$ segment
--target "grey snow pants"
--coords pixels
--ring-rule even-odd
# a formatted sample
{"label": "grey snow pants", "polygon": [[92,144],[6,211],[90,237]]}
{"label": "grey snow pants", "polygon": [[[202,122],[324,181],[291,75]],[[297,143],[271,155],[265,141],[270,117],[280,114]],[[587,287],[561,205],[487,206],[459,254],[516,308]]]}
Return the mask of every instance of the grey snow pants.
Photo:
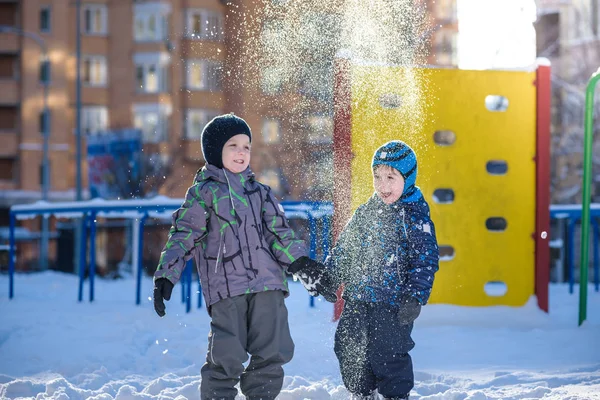
{"label": "grey snow pants", "polygon": [[[288,312],[284,302],[284,293],[278,289],[259,293],[247,294],[221,300],[211,306],[211,330],[209,334],[207,359],[201,370],[201,400],[233,400],[237,394],[236,383],[240,383],[241,390],[248,400],[273,400],[281,391],[284,375],[283,366],[293,358],[294,346],[288,324]],[[251,357],[248,366],[244,369],[243,363],[248,360],[248,353]]]}

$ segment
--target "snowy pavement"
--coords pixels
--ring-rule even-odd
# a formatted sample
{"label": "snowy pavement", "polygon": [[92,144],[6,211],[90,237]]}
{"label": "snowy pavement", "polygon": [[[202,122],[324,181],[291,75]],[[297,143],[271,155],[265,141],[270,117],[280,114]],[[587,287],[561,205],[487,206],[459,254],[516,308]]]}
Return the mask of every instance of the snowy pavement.
{"label": "snowy pavement", "polygon": [[[152,280],[146,279],[143,284],[144,302],[140,307],[134,304],[135,284],[133,279],[114,281],[96,280],[96,302],[77,303],[77,276],[53,272],[15,276],[15,299],[8,301],[8,276],[0,275],[0,398],[67,399],[199,399],[200,369],[206,353],[209,318],[204,308],[187,314],[181,301],[181,286],[175,287],[174,298],[167,305],[167,316],[162,319],[155,315],[150,301]],[[416,323],[413,336],[416,346],[412,353],[417,383],[410,399],[482,400],[487,399],[600,399],[600,294],[589,287],[588,321],[581,327],[577,326],[578,294],[569,295],[567,285],[552,284],[550,288],[550,314],[541,313],[533,298],[522,308],[500,307],[476,308],[441,305],[427,305]],[[308,308],[308,296],[299,283],[292,283],[292,295],[287,302],[290,313],[290,326],[296,345],[296,356],[286,367],[286,379],[279,400],[303,400],[348,399],[348,393],[342,385],[338,367],[332,348],[335,323],[331,322],[333,306],[317,299],[315,308]]]}

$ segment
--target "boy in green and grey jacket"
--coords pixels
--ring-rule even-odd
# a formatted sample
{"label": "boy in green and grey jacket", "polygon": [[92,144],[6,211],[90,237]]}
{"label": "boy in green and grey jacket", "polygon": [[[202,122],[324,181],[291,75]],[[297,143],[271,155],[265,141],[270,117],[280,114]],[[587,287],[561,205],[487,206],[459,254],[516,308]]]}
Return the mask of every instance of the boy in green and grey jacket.
{"label": "boy in green and grey jacket", "polygon": [[[195,258],[208,311],[212,319],[207,358],[202,368],[201,399],[234,399],[237,393],[235,385],[239,382],[246,399],[274,400],[281,390],[284,374],[282,366],[292,359],[294,348],[288,325],[288,315],[284,300],[289,295],[286,271],[291,273],[311,271],[315,274],[322,269],[321,265],[308,258],[305,244],[289,226],[281,205],[267,186],[257,181],[249,167],[251,147],[251,130],[243,119],[230,114],[216,117],[205,126],[202,135],[202,149],[206,164],[196,175],[194,185],[189,188],[184,203],[173,215],[172,226],[155,275],[154,301],[156,312],[161,316],[165,315],[164,299],[169,301],[174,284],[179,280],[187,262],[191,257]],[[313,286],[309,293],[316,295],[319,288]],[[243,365],[250,353],[250,362],[245,369]]]}

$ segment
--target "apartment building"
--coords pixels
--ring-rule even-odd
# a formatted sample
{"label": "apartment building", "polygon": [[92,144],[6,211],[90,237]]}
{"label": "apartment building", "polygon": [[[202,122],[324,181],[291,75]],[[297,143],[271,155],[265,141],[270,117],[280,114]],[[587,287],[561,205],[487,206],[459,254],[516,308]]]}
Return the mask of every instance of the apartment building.
{"label": "apartment building", "polygon": [[[228,104],[223,88],[222,73],[226,51],[224,37],[224,21],[225,7],[218,0],[156,1],[85,1],[81,1],[81,130],[83,137],[82,187],[87,188],[86,139],[89,135],[100,135],[108,129],[136,127],[142,130],[145,151],[161,154],[164,162],[176,165],[165,188],[170,196],[183,196],[201,162],[199,139],[202,127],[212,116],[228,111],[237,111]],[[50,201],[75,199],[76,160],[76,2],[57,0],[26,0],[22,1],[0,1],[0,135],[3,143],[0,152],[0,225],[8,226],[8,207],[41,199],[43,143],[41,132],[49,131]],[[36,247],[23,243],[22,259],[36,258]],[[21,224],[34,233],[40,229],[35,220]],[[43,113],[44,100],[48,103],[49,115]]]}
{"label": "apartment building", "polygon": [[[254,134],[252,167],[260,180],[270,185],[284,199],[330,199],[332,173],[333,87],[333,60],[335,45],[326,41],[304,43],[303,60],[292,80],[285,78],[289,72],[269,63],[257,63],[256,51],[265,41],[277,39],[277,18],[264,10],[285,6],[286,1],[228,0],[80,0],[81,80],[82,186],[87,199],[86,138],[113,129],[136,127],[142,130],[145,153],[156,153],[163,164],[170,166],[158,191],[172,197],[181,197],[192,182],[193,174],[203,163],[199,140],[203,127],[213,116],[232,111],[248,120]],[[76,174],[76,85],[77,1],[53,0],[0,0],[0,186],[0,226],[8,226],[8,207],[41,199],[43,144],[42,132],[49,131],[49,201],[75,200]],[[426,0],[432,20],[432,29],[427,35],[431,42],[430,64],[454,65],[456,50],[456,0]],[[293,21],[296,30],[314,30],[313,37],[332,36],[331,7],[316,1],[310,11]],[[22,223],[33,231],[40,230],[36,221]],[[47,91],[48,116],[43,113],[45,87]],[[26,36],[7,31],[6,27],[21,30]],[[36,257],[33,245],[30,257]],[[40,41],[46,49],[45,58]]]}
{"label": "apartment building", "polygon": [[[600,67],[600,0],[537,0],[537,17],[536,28],[538,57],[548,58],[552,66],[552,166],[552,203],[581,203],[581,178],[583,158],[583,131],[586,85],[591,76]],[[596,202],[600,201],[600,164],[594,160],[593,169],[592,200]],[[593,154],[600,154],[600,142],[596,128]]]}
{"label": "apartment building", "polygon": [[431,21],[432,29],[430,45],[431,50],[428,58],[429,64],[444,67],[456,67],[458,64],[458,36],[459,32],[458,25],[458,0],[427,0],[427,7],[431,16]]}

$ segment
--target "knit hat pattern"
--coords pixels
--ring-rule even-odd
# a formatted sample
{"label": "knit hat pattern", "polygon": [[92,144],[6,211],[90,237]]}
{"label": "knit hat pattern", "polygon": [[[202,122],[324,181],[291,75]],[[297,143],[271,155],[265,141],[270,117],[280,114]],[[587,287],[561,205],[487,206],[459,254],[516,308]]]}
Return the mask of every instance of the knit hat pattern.
{"label": "knit hat pattern", "polygon": [[387,165],[399,171],[404,179],[405,183],[404,189],[402,197],[403,201],[411,201],[415,196],[416,192],[420,192],[416,186],[417,168],[417,160],[416,155],[412,148],[405,143],[399,140],[394,140],[384,144],[375,151],[372,161],[372,168],[378,165]]}

